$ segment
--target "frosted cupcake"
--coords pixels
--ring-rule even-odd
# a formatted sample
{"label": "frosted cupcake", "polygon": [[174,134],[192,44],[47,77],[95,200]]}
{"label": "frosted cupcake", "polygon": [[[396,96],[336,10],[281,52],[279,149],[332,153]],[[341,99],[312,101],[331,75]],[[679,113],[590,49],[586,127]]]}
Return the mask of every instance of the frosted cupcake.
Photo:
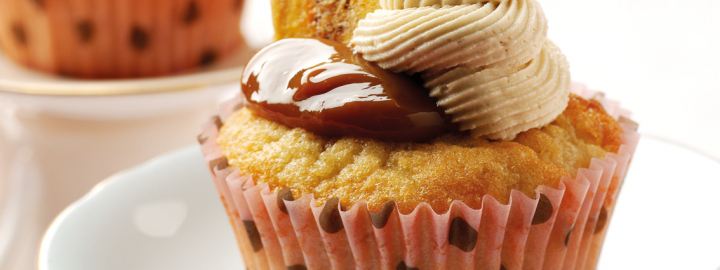
{"label": "frosted cupcake", "polygon": [[0,2],[0,48],[8,57],[16,62],[31,68],[59,75],[89,78],[122,78],[166,75],[205,66],[232,55],[243,43],[238,29],[243,0],[219,0],[215,1],[197,0],[156,0],[152,1],[136,0],[106,0],[102,1],[84,0],[7,0]]}
{"label": "frosted cupcake", "polygon": [[[249,268],[253,269],[594,269],[615,202],[638,138],[635,125],[617,105],[584,88],[571,85],[567,64],[559,49],[546,39],[546,19],[535,1],[515,0],[484,3],[473,3],[380,1],[379,5],[358,3],[333,7],[313,2],[275,3],[277,37],[284,38],[260,51],[249,63],[243,76],[242,95],[198,137]],[[318,19],[306,25],[288,24],[305,16]],[[323,18],[345,18],[345,25]]]}

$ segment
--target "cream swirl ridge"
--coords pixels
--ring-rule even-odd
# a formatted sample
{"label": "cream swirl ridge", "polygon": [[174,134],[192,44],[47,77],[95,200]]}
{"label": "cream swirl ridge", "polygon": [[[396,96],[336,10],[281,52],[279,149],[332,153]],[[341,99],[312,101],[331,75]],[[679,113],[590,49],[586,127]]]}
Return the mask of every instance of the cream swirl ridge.
{"label": "cream swirl ridge", "polygon": [[381,9],[369,14],[359,22],[351,42],[356,52],[361,54],[366,60],[375,62],[384,69],[412,74],[420,73],[430,91],[430,95],[438,99],[438,105],[444,109],[463,130],[469,130],[474,136],[507,140],[512,139],[519,133],[549,124],[564,110],[568,102],[570,78],[567,62],[561,52],[546,38],[547,24],[544,14],[538,3],[533,0],[512,0],[490,1],[468,0],[381,0]]}
{"label": "cream swirl ridge", "polygon": [[488,0],[379,0],[380,6],[384,9],[400,9],[421,7],[434,6],[445,6],[460,5],[481,4],[489,2],[493,2]]}

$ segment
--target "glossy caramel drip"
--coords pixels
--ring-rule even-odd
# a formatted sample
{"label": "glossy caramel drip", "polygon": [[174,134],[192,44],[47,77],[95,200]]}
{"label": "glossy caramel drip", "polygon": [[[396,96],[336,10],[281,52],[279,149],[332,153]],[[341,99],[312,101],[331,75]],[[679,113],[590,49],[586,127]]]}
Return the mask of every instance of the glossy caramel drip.
{"label": "glossy caramel drip", "polygon": [[242,90],[251,109],[258,115],[291,127],[300,127],[325,136],[343,136],[366,137],[397,141],[418,141],[431,139],[447,131],[452,127],[447,118],[422,86],[411,78],[384,70],[354,54],[349,48],[340,43],[328,40],[306,39],[284,39],[270,45],[259,52],[248,64],[242,78]]}

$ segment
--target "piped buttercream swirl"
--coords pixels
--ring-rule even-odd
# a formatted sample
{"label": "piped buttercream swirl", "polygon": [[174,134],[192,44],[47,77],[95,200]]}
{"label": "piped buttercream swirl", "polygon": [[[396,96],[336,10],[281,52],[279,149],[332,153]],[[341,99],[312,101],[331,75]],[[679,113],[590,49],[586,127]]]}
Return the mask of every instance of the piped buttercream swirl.
{"label": "piped buttercream swirl", "polygon": [[443,108],[463,130],[469,130],[474,136],[494,139],[511,140],[521,132],[546,125],[554,120],[566,107],[569,94],[570,80],[568,64],[559,49],[547,39],[547,21],[538,3],[533,0],[502,0],[496,1],[456,0],[380,0],[381,9],[369,14],[359,22],[351,42],[356,52],[385,69],[412,74],[421,74],[432,97],[437,98],[439,106]]}

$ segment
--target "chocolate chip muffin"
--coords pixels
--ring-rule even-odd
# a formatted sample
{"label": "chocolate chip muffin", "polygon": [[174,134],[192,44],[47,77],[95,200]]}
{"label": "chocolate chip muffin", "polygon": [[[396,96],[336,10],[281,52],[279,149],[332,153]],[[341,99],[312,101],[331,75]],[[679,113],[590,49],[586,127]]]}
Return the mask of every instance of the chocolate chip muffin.
{"label": "chocolate chip muffin", "polygon": [[199,140],[248,267],[258,269],[595,269],[614,206],[638,140],[637,125],[629,119],[629,113],[602,95],[570,82],[569,66],[559,47],[547,39],[547,23],[540,5],[534,0],[481,1],[406,0],[309,1],[273,1],[278,41],[264,48],[248,63],[242,77],[242,93],[201,133]]}
{"label": "chocolate chip muffin", "polygon": [[158,76],[186,71],[211,64],[231,55],[243,45],[239,29],[239,23],[243,0],[220,0],[216,1],[194,0],[169,1],[111,0],[101,1],[85,0],[75,1],[67,0],[51,1],[7,0],[0,2],[0,48],[8,57],[16,62],[31,68],[59,75],[86,78],[120,78]]}

